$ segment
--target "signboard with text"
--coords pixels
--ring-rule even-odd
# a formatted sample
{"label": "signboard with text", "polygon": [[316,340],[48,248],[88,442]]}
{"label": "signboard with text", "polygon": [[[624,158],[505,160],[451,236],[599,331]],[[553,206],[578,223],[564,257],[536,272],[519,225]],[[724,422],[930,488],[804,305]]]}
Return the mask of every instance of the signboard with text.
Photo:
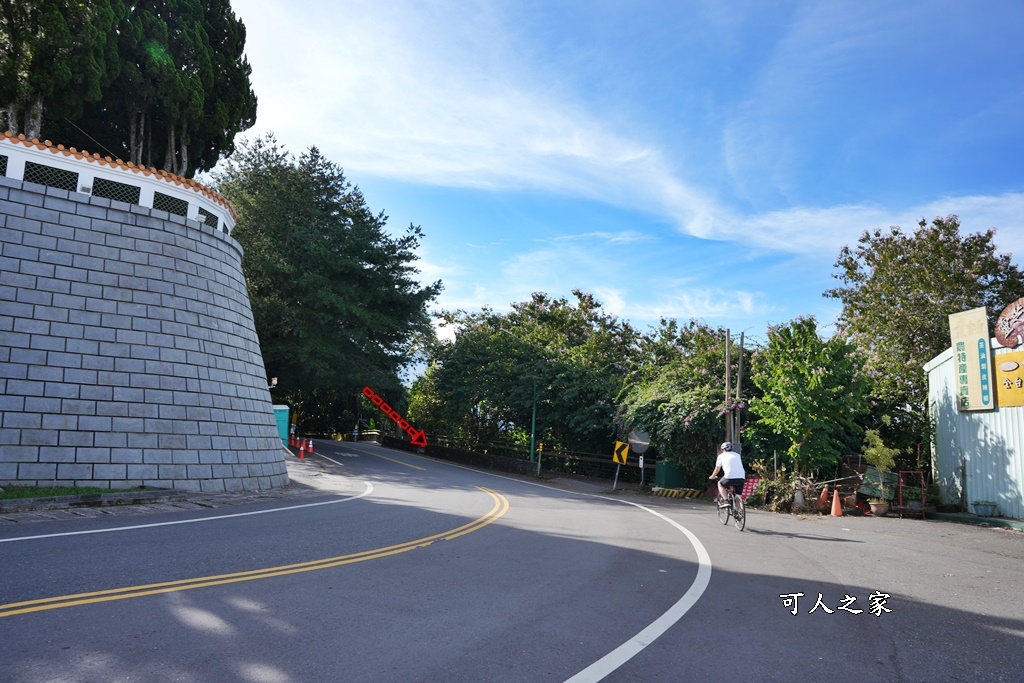
{"label": "signboard with text", "polygon": [[1024,406],[1024,366],[1024,351],[1017,351],[998,356],[996,359],[995,378],[997,403],[1000,407],[1019,406]]}
{"label": "signboard with text", "polygon": [[950,332],[953,349],[955,388],[957,406],[960,411],[989,410],[995,407],[992,383],[991,366],[991,356],[986,307],[980,307],[959,313],[949,315]]}

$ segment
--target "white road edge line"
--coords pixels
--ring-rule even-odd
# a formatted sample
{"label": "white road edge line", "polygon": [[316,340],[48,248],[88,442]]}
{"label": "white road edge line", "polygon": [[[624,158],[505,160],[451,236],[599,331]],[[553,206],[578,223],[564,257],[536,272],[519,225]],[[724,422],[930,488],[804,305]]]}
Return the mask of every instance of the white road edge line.
{"label": "white road edge line", "polygon": [[0,539],[0,543],[6,543],[69,536],[125,531],[165,526],[194,523],[216,521],[232,518],[287,511],[346,502],[364,497],[372,493],[373,487],[371,483],[364,481],[366,488],[364,492],[348,497],[334,500],[240,513],[166,522],[89,530]]}
{"label": "white road edge line", "polygon": [[564,683],[595,683],[603,679],[651,644],[684,616],[697,602],[709,584],[712,568],[710,557],[698,538],[686,528],[658,512],[639,504],[628,501],[618,501],[640,508],[660,518],[675,527],[685,535],[693,546],[699,561],[698,571],[693,583],[680,599],[662,615],[630,639],[569,679]]}
{"label": "white road edge line", "polygon": [[677,622],[694,606],[708,586],[712,572],[711,559],[705,548],[696,536],[686,528],[658,512],[638,503],[587,493],[568,490],[504,476],[430,458],[423,458],[445,465],[511,481],[527,484],[564,493],[593,497],[603,500],[631,505],[658,517],[672,525],[685,535],[695,550],[698,561],[698,571],[693,583],[683,596],[661,616],[617,648],[564,682],[569,683],[597,683],[638,654]]}

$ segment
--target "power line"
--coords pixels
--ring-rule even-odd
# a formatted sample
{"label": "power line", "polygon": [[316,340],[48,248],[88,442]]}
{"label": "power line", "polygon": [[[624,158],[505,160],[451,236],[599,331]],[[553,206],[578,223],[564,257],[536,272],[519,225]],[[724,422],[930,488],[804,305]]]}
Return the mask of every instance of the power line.
{"label": "power line", "polygon": [[92,141],[100,148],[113,158],[119,158],[118,155],[111,151],[90,135],[70,120],[65,117],[64,120]]}

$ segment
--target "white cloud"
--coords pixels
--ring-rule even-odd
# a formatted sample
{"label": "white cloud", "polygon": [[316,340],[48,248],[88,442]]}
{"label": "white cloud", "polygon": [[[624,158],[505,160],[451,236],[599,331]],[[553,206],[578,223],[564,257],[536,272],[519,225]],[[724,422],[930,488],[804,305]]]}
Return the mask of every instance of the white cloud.
{"label": "white cloud", "polygon": [[272,98],[260,98],[257,125],[248,135],[273,131],[295,149],[316,144],[354,176],[366,174],[431,185],[495,189],[526,188],[586,197],[624,206],[652,204],[656,210],[667,210],[697,235],[703,231],[711,205],[701,191],[675,178],[654,143],[618,131],[589,110],[581,96],[559,88],[549,65],[530,63],[530,48],[485,8],[456,4],[353,2],[341,8],[305,3],[289,8],[257,0],[237,0],[234,7],[248,27],[248,49],[256,92],[274,93]]}
{"label": "white cloud", "polygon": [[912,232],[922,218],[929,221],[938,216],[958,214],[965,232],[978,232],[993,227],[998,228],[996,241],[1001,250],[1024,254],[1024,193],[1008,193],[998,196],[977,196],[947,197],[916,206],[890,209],[867,205],[848,205],[819,208],[811,207],[798,207],[746,217],[726,217],[717,225],[716,238],[747,243],[757,247],[779,252],[837,255],[843,245],[853,245],[864,231],[898,225],[906,232]]}
{"label": "white cloud", "polygon": [[[799,206],[747,216],[724,205],[707,190],[686,180],[667,160],[678,158],[655,140],[644,139],[587,106],[584,94],[563,85],[562,75],[536,60],[531,42],[487,4],[354,1],[343,4],[301,2],[286,6],[266,0],[237,0],[232,4],[248,28],[248,51],[260,104],[256,133],[272,130],[294,150],[316,144],[354,177],[367,174],[427,185],[505,189],[522,188],[587,198],[670,218],[681,232],[701,238],[732,241],[756,249],[799,254],[836,254],[843,244],[852,244],[865,229],[899,224],[911,230],[919,218],[958,212],[969,229],[999,226],[999,247],[1020,253],[1024,245],[1024,195],[949,197],[909,207],[889,208],[860,203],[831,206]],[[793,92],[806,93],[816,82],[808,71],[842,70],[850,54],[863,54],[894,21],[879,19],[874,12],[851,9],[846,20],[811,7],[793,23],[789,36],[781,41],[747,101],[722,128],[727,163],[739,176],[753,168],[765,170],[783,188],[788,164],[785,135],[760,110],[793,106]],[[506,277],[537,277],[536,267],[567,262],[566,254],[553,250],[540,250],[518,256],[504,266]],[[627,243],[643,237],[626,231],[562,237],[566,240],[589,238]],[[679,300],[678,308],[689,311],[713,310],[711,295]],[[451,273],[453,266],[427,263],[424,272]],[[569,256],[599,268],[591,256],[579,252]],[[558,282],[548,273],[539,280]],[[830,40],[837,34],[851,40]]]}
{"label": "white cloud", "polygon": [[555,241],[584,241],[591,240],[603,242],[611,244],[625,244],[649,241],[653,239],[653,236],[632,230],[625,230],[617,233],[603,232],[596,232],[560,235],[552,238]]}
{"label": "white cloud", "polygon": [[995,241],[1000,251],[1014,253],[1019,263],[1024,255],[1024,193],[1008,193],[997,196],[970,196],[937,200],[920,208],[921,217],[930,220],[936,216],[954,213],[960,216],[963,231],[971,233],[981,232],[994,227],[996,231]]}
{"label": "white cloud", "polygon": [[607,300],[601,297],[602,291],[596,293],[604,301],[606,309],[619,317],[631,320],[655,321],[663,318],[685,320],[693,319],[704,320],[718,320],[761,319],[768,318],[773,310],[763,293],[749,291],[712,288],[693,288],[688,290],[652,293],[643,301],[627,301],[622,292],[604,291]]}
{"label": "white cloud", "polygon": [[452,342],[456,339],[457,327],[453,325],[445,325],[443,320],[442,320],[436,318],[432,320],[432,324],[437,340],[444,342]]}

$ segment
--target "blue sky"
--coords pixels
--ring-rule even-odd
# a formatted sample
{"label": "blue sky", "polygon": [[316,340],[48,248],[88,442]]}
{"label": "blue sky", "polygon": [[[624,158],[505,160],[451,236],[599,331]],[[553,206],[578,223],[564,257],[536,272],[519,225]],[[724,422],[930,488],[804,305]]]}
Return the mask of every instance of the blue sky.
{"label": "blue sky", "polygon": [[832,277],[839,250],[868,230],[898,225],[910,231],[919,219],[957,213],[970,233],[996,226],[999,249],[1024,256],[1024,1],[961,2],[769,2],[602,0],[532,2],[349,0],[234,0],[232,6],[247,27],[247,52],[259,105],[257,123],[245,137],[271,132],[296,155],[314,144],[362,189],[371,208],[386,212],[395,231],[413,222],[427,233],[420,251],[423,281],[444,281],[438,309],[504,309],[538,291],[570,298],[573,287],[595,293],[608,311],[646,330],[663,318],[697,319],[763,340],[768,325],[814,314],[826,335],[840,307],[821,293],[839,282]]}

